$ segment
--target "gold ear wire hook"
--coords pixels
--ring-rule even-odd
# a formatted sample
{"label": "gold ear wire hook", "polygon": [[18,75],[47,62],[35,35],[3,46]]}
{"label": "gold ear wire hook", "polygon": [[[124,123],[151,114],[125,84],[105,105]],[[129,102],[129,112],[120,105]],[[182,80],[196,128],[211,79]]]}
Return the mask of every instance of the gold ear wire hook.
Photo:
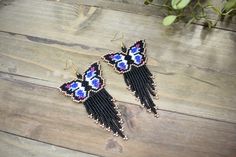
{"label": "gold ear wire hook", "polygon": [[118,40],[122,40],[121,45],[121,49],[123,53],[126,53],[127,49],[123,41],[124,41],[124,34],[122,33],[121,32],[122,36],[121,37],[116,39],[117,35],[118,37],[119,32],[116,32],[113,38],[112,40],[111,38],[111,42],[114,41]]}
{"label": "gold ear wire hook", "polygon": [[[74,64],[72,60],[69,59],[66,60],[66,65],[64,69],[65,70],[69,70],[67,69],[71,68],[75,74],[78,74],[78,69],[75,64]],[[68,64],[68,60],[70,61],[70,64]]]}
{"label": "gold ear wire hook", "polygon": [[119,38],[115,38],[118,36],[119,32],[116,32],[112,39],[111,38],[111,42],[119,40],[123,39],[122,40],[124,39],[124,35],[125,34],[121,33],[121,37]]}
{"label": "gold ear wire hook", "polygon": [[77,75],[78,73],[78,68],[72,61],[72,68],[75,74]]}
{"label": "gold ear wire hook", "polygon": [[111,40],[111,42],[116,40],[115,39],[117,35],[119,32],[116,32]]}
{"label": "gold ear wire hook", "polygon": [[64,69],[65,70],[69,69],[68,68],[67,60],[66,59],[66,63]]}
{"label": "gold ear wire hook", "polygon": [[125,47],[123,40],[121,43],[121,48],[125,48],[126,46]]}

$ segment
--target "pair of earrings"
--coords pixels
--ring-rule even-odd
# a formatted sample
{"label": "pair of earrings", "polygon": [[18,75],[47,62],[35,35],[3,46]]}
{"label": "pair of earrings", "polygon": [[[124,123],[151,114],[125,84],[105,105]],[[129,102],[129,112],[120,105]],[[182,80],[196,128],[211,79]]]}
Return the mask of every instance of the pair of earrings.
{"label": "pair of earrings", "polygon": [[[97,124],[98,122],[102,127],[109,131],[111,130],[116,136],[121,136],[124,140],[128,137],[124,135],[123,130],[122,124],[123,122],[120,116],[117,105],[114,104],[114,98],[108,93],[104,87],[104,80],[101,75],[101,67],[99,62],[95,62],[85,71],[83,75],[77,74],[77,79],[71,81],[63,84],[60,88],[61,93],[62,91],[66,96],[71,96],[74,101],[79,102],[83,102],[89,117],[95,119]],[[135,97],[139,99],[141,103],[149,112],[153,112],[156,118],[158,117],[157,108],[152,99],[152,97],[156,97],[155,85],[153,80],[154,78],[149,70],[146,65],[147,59],[146,53],[145,40],[140,40],[128,49],[124,46],[123,44],[121,48],[122,52],[112,53],[107,54],[101,58],[114,67],[115,71],[121,74],[123,74],[125,82],[129,89],[134,93]]]}

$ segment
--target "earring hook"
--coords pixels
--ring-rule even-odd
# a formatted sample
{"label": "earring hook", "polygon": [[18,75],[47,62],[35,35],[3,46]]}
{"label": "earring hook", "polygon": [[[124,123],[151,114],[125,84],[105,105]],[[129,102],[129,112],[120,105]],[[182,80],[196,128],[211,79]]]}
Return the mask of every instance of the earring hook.
{"label": "earring hook", "polygon": [[116,32],[111,40],[111,42],[119,40],[123,40],[121,42],[121,49],[123,53],[126,53],[127,49],[123,41],[124,41],[124,35],[125,34],[121,33],[121,37],[119,38],[117,38],[118,34],[120,34],[120,32]]}
{"label": "earring hook", "polygon": [[[110,39],[111,42],[119,40],[123,40],[124,38],[124,34],[120,32],[116,32],[111,40]],[[116,37],[121,33],[121,37],[119,38]]]}
{"label": "earring hook", "polygon": [[[65,64],[64,70],[68,70],[70,67],[76,75],[79,75],[78,71],[78,67],[75,65],[71,59],[67,59],[66,62],[66,66]],[[69,60],[69,64],[68,62]]]}

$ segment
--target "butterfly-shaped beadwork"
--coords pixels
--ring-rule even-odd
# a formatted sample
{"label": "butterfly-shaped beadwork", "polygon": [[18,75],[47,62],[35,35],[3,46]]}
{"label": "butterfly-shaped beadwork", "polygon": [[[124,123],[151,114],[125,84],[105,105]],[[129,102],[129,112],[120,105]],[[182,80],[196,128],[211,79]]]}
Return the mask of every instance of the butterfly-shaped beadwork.
{"label": "butterfly-shaped beadwork", "polygon": [[122,44],[121,51],[123,52],[112,53],[106,54],[106,55],[102,57],[104,61],[109,62],[107,63],[114,67],[115,71],[121,74],[123,74],[125,83],[128,87],[128,89],[132,91],[135,96],[139,99],[141,103],[147,110],[147,111],[152,112],[154,113],[155,117],[159,116],[156,110],[158,109],[152,99],[152,97],[158,98],[157,97],[157,95],[155,87],[154,78],[153,74],[150,71],[146,65],[147,60],[145,40],[139,40],[127,50],[127,48],[123,45]]}
{"label": "butterfly-shaped beadwork", "polygon": [[145,50],[146,52],[145,45],[145,40],[142,40],[138,41],[132,46],[128,50],[125,48],[122,49],[123,52],[111,53],[108,54],[102,57],[105,61],[112,65],[117,72],[120,73],[125,73],[129,71],[130,71],[132,66],[139,67],[145,64],[146,62],[146,57]]}
{"label": "butterfly-shaped beadwork", "polygon": [[60,86],[60,89],[65,95],[70,96],[71,96],[74,101],[80,102],[84,102],[90,95],[91,91],[96,93],[97,92],[101,90],[104,86],[104,81],[102,77],[101,76],[101,72],[100,65],[97,61],[96,63],[94,63],[85,71],[83,75],[77,75],[77,77],[78,79],[65,83],[64,84]]}
{"label": "butterfly-shaped beadwork", "polygon": [[59,88],[61,92],[68,96],[71,96],[74,101],[79,102],[83,102],[85,108],[89,116],[87,116],[96,120],[97,125],[99,123],[101,127],[106,128],[106,130],[110,131],[111,130],[116,136],[120,136],[124,139],[128,139],[127,138],[123,133],[123,129],[121,123],[122,123],[122,119],[120,117],[121,113],[117,110],[118,106],[114,104],[114,98],[108,93],[104,87],[105,85],[103,78],[101,76],[100,62],[95,62],[97,63],[92,64],[84,73],[83,75],[77,73],[77,79],[63,84]]}

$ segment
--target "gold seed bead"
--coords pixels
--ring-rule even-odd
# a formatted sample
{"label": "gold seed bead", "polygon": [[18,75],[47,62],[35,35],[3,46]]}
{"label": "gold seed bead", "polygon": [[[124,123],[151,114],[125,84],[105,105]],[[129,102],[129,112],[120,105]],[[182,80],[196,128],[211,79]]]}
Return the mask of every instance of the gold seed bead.
{"label": "gold seed bead", "polygon": [[154,117],[159,118],[160,115],[158,113],[154,115]]}
{"label": "gold seed bead", "polygon": [[128,137],[126,136],[122,139],[127,140],[128,140]]}

